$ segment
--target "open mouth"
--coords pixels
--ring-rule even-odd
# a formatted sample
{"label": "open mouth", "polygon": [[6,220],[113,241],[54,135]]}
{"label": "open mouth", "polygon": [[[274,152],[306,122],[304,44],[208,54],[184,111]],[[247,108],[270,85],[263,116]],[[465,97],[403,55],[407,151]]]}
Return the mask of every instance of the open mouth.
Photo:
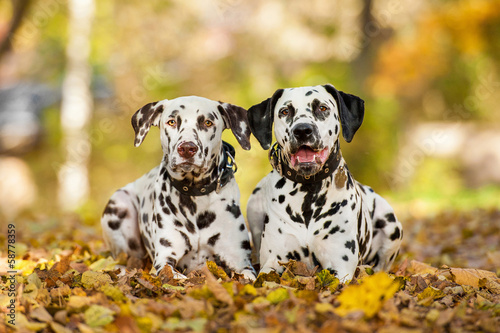
{"label": "open mouth", "polygon": [[202,166],[195,164],[191,162],[184,162],[177,164],[173,165],[173,170],[177,171],[188,172],[197,171],[201,169],[202,167]]}
{"label": "open mouth", "polygon": [[316,164],[323,165],[327,159],[329,154],[328,146],[322,150],[314,150],[308,146],[301,146],[296,153],[291,155],[291,163],[292,167],[301,164]]}

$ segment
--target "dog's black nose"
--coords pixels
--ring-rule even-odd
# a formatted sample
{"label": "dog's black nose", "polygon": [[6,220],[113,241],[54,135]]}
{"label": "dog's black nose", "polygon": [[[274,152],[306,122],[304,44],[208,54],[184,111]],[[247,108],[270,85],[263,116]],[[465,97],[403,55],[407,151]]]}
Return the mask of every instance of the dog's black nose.
{"label": "dog's black nose", "polygon": [[292,130],[293,136],[299,141],[305,141],[309,140],[312,136],[313,132],[313,126],[310,124],[304,123],[303,123],[296,125]]}
{"label": "dog's black nose", "polygon": [[193,157],[198,150],[198,148],[195,143],[191,142],[184,142],[180,144],[177,149],[180,156],[184,158],[189,158]]}

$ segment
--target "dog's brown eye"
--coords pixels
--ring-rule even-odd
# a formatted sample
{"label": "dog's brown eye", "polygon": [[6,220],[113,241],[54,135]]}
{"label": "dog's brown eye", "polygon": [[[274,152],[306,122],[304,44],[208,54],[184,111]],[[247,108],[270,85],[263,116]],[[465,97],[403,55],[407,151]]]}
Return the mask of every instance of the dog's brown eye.
{"label": "dog's brown eye", "polygon": [[172,126],[170,127],[175,127],[176,123],[176,121],[172,119],[171,119],[167,121],[167,125]]}
{"label": "dog's brown eye", "polygon": [[319,108],[320,111],[323,112],[327,110],[327,107],[323,105],[322,104]]}
{"label": "dog's brown eye", "polygon": [[209,120],[205,120],[204,124],[205,124],[206,127],[210,127],[213,126],[213,122]]}
{"label": "dog's brown eye", "polygon": [[289,110],[287,108],[283,108],[285,109],[280,110],[281,115],[286,116],[289,114]]}

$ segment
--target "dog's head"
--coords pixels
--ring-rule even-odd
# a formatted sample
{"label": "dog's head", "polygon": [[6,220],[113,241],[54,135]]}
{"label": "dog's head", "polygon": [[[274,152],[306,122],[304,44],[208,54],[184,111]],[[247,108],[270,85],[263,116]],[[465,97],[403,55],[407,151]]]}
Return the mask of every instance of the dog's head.
{"label": "dog's head", "polygon": [[151,126],[156,126],[160,128],[161,144],[170,172],[184,174],[192,173],[201,174],[207,172],[215,165],[220,154],[222,142],[221,136],[224,129],[230,128],[241,146],[246,150],[250,149],[250,131],[247,118],[247,110],[231,104],[213,101],[205,98],[194,96],[189,96],[147,104],[136,112],[132,118],[132,123],[135,133],[135,147],[139,146],[143,141]]}
{"label": "dog's head", "polygon": [[321,86],[281,89],[277,90],[272,97],[250,108],[248,112],[248,117],[251,130],[264,149],[269,149],[272,142],[272,127],[274,122],[274,133],[278,144],[282,147],[284,156],[289,166],[304,176],[313,175],[320,170],[336,146],[341,128],[344,139],[349,143],[363,121],[364,111],[364,101],[358,97],[337,90],[330,84]]}

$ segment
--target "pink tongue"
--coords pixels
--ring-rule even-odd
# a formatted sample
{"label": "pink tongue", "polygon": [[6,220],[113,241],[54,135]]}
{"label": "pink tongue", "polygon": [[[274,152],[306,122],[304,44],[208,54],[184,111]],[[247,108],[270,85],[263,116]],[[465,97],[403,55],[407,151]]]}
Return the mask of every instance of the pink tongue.
{"label": "pink tongue", "polygon": [[301,163],[314,162],[316,157],[317,153],[316,153],[310,149],[303,147],[305,148],[300,148],[296,154],[295,154],[297,161],[297,162]]}
{"label": "pink tongue", "polygon": [[315,152],[311,149],[307,147],[301,147],[296,154],[292,155],[291,162],[293,167],[294,166],[299,163],[314,163],[312,162],[320,163],[324,163],[328,157],[329,152],[328,147],[319,152]]}

